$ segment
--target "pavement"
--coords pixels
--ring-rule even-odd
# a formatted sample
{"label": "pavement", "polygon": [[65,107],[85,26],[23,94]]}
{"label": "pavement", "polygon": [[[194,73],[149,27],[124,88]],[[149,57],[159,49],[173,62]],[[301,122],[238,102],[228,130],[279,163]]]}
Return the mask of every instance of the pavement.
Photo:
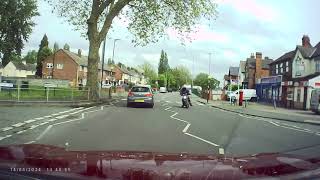
{"label": "pavement", "polygon": [[107,104],[101,104],[88,107],[65,107],[61,108],[53,107],[32,108],[12,107],[5,109],[0,108],[0,145],[5,146],[11,144],[47,144],[66,148],[70,150],[117,150],[179,153],[183,152],[199,154],[222,154],[228,156],[242,156],[263,153],[277,152],[282,153],[291,153],[312,156],[318,156],[320,152],[320,126],[311,124],[281,121],[276,119],[251,116],[217,108],[198,102],[199,98],[192,96],[193,106],[188,109],[181,107],[181,98],[177,92],[171,93],[155,94],[155,108],[137,107],[126,107],[126,98],[123,97]]}
{"label": "pavement", "polygon": [[205,99],[199,98],[197,96],[197,101],[210,106],[227,111],[233,112],[256,117],[267,118],[285,121],[303,123],[307,123],[316,125],[320,125],[320,116],[311,111],[288,109],[277,107],[275,108],[271,105],[262,104],[254,102],[248,102],[246,106],[243,103],[243,106],[233,105],[229,103],[229,101],[210,100],[208,104]]}

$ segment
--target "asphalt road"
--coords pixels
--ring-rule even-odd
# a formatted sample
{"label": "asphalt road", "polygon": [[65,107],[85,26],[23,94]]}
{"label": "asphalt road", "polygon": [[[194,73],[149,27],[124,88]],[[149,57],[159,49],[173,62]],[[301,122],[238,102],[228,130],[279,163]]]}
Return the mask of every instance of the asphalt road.
{"label": "asphalt road", "polygon": [[[20,116],[18,121],[0,125],[0,145],[28,143],[47,144],[66,147],[71,150],[119,150],[165,152],[179,153],[184,152],[200,154],[224,154],[228,156],[242,156],[260,153],[281,152],[314,155],[320,155],[320,126],[305,124],[283,122],[275,120],[251,117],[224,111],[196,102],[193,96],[193,106],[188,109],[181,108],[181,100],[178,93],[155,94],[155,108],[127,108],[125,99],[120,99],[112,105],[99,106],[87,108],[83,108],[47,109],[46,113],[37,115],[30,112],[33,117],[28,117],[22,113],[16,112]],[[1,110],[0,119],[3,112]]]}

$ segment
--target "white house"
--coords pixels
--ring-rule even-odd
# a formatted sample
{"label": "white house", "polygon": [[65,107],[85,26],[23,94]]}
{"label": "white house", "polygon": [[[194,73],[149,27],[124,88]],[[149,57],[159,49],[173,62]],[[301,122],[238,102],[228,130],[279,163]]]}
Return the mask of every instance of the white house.
{"label": "white house", "polygon": [[2,76],[9,77],[25,77],[33,75],[35,75],[36,69],[36,65],[32,64],[26,64],[26,63],[10,61],[2,70]]}
{"label": "white house", "polygon": [[293,93],[294,108],[305,109],[310,109],[310,105],[311,93],[314,88],[320,88],[320,41],[315,47],[309,46],[297,46],[295,55],[293,59],[292,66]]}

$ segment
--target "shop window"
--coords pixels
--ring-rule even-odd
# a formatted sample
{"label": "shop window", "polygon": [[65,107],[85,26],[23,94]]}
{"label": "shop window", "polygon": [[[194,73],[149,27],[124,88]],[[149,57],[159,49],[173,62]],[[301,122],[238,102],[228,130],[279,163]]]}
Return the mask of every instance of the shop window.
{"label": "shop window", "polygon": [[316,72],[320,72],[320,60],[318,60],[314,63],[316,63]]}

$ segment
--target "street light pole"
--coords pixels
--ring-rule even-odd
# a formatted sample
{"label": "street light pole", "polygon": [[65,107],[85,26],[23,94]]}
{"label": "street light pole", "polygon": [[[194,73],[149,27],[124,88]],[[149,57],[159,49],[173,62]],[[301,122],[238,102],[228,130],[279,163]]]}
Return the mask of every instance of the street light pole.
{"label": "street light pole", "polygon": [[112,62],[114,62],[114,57],[115,47],[116,41],[121,40],[119,39],[114,39],[113,52],[112,58]]}
{"label": "street light pole", "polygon": [[103,74],[104,68],[105,54],[106,39],[106,37],[105,37],[103,45],[102,61],[101,66],[101,89],[103,85]]}

